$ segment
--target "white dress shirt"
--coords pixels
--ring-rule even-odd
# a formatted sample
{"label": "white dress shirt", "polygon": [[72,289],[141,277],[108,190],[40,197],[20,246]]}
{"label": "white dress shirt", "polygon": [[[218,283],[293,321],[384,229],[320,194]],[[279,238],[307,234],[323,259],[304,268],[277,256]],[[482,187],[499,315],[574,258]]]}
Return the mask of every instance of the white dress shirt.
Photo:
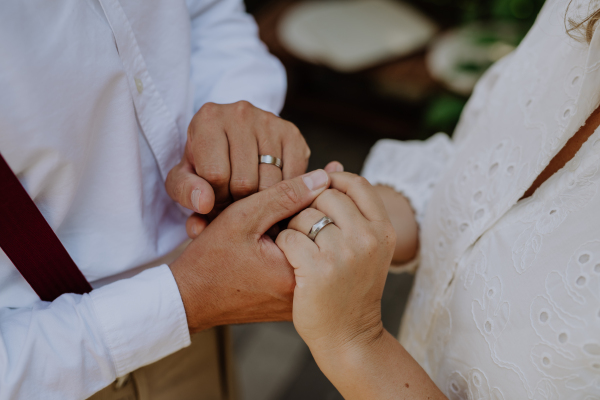
{"label": "white dress shirt", "polygon": [[[409,197],[420,223],[420,264],[401,329],[400,341],[450,399],[488,399],[600,400],[600,129],[596,130],[571,161],[539,187],[532,197],[520,200],[539,174],[600,104],[600,34],[597,29],[590,44],[579,42],[566,35],[564,21],[569,0],[547,0],[535,24],[516,51],[496,64],[477,85],[452,139],[442,134],[420,143],[380,142],[373,148],[363,173],[372,183],[390,185]],[[578,3],[586,5],[579,12],[588,11],[587,2],[573,2],[570,12],[578,12]]]}
{"label": "white dress shirt", "polygon": [[256,23],[245,13],[241,0],[126,0],[0,1],[0,151],[87,279],[96,289],[89,295],[66,294],[51,303],[41,301],[4,254],[0,251],[0,399],[84,399],[127,373],[187,346],[190,342],[183,305],[172,274],[165,264],[134,275],[185,241],[185,213],[169,199],[164,188],[165,175],[182,157],[187,127],[192,115],[204,102],[229,103],[244,99],[263,109],[277,113],[283,104],[286,83],[283,68],[258,39]]}

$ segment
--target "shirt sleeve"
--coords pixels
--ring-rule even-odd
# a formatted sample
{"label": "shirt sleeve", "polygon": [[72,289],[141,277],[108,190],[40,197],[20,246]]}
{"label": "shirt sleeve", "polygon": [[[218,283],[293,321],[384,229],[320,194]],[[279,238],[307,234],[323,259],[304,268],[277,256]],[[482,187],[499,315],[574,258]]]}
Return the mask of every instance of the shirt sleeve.
{"label": "shirt sleeve", "polygon": [[194,107],[196,112],[206,101],[222,104],[245,100],[264,110],[278,114],[283,106],[286,89],[286,73],[278,59],[271,55],[259,38],[257,25],[253,18],[247,14],[241,0],[188,0],[187,2],[191,17],[191,46],[192,81],[194,96]]}
{"label": "shirt sleeve", "polygon": [[363,168],[362,174],[373,185],[384,185],[389,186],[405,196],[409,201],[414,211],[418,224],[422,222],[426,207],[434,189],[445,169],[452,159],[454,154],[454,146],[447,134],[439,133],[425,141],[400,141],[387,139],[378,141],[372,148]]}
{"label": "shirt sleeve", "polygon": [[110,284],[84,295],[65,294],[52,302],[38,302],[27,308],[0,308],[0,399],[84,399],[107,386],[118,377],[158,360],[190,344],[190,339],[183,304],[175,281],[168,266],[164,265],[143,272],[133,277]]}

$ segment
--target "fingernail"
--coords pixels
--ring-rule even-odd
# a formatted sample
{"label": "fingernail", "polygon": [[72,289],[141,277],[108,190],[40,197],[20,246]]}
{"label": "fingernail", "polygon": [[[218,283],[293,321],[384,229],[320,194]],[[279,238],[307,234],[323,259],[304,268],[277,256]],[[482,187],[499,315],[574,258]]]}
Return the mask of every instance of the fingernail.
{"label": "fingernail", "polygon": [[335,172],[343,172],[344,170],[344,168],[342,164],[338,162],[338,163],[335,164]]}
{"label": "fingernail", "polygon": [[191,229],[193,234],[196,236],[198,236],[197,228],[195,224],[192,224],[192,225]]}
{"label": "fingernail", "polygon": [[328,181],[328,177],[327,173],[323,170],[317,170],[304,175],[303,174],[302,178],[305,184],[311,191],[315,191],[325,187]]}
{"label": "fingernail", "polygon": [[192,206],[194,209],[194,211],[199,212],[198,206],[200,201],[201,196],[201,192],[202,193],[200,189],[195,189],[194,191],[193,189],[191,196]]}

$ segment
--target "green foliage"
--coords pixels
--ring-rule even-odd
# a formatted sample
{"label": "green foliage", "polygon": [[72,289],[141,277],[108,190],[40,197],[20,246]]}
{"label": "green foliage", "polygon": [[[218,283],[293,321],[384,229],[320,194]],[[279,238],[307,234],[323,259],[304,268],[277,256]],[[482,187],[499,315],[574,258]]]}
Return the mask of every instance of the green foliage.
{"label": "green foliage", "polygon": [[[545,0],[409,0],[416,6],[435,16],[445,25],[454,26],[476,22],[491,23],[492,27],[494,22],[506,22],[513,23],[516,28],[515,36],[508,40],[492,30],[481,33],[473,39],[481,45],[489,45],[501,40],[516,46],[533,24]],[[423,116],[422,130],[427,136],[438,131],[443,131],[451,134],[454,130],[467,99],[458,95],[443,93],[432,97],[428,103]],[[484,71],[490,65],[466,61],[456,66],[457,70],[479,73]]]}
{"label": "green foliage", "polygon": [[543,3],[543,0],[497,0],[493,2],[493,6],[491,10],[493,19],[513,19],[533,22]]}
{"label": "green foliage", "polygon": [[456,23],[463,23],[484,20],[513,20],[525,22],[532,24],[544,3],[544,0],[412,0],[408,0],[417,7],[421,6],[429,10],[433,8],[437,8],[434,13],[442,8],[446,16],[452,16],[457,19]]}
{"label": "green foliage", "polygon": [[429,135],[436,132],[445,132],[449,134],[453,132],[454,128],[458,122],[460,115],[466,103],[466,99],[459,96],[445,93],[432,98],[426,108],[423,120],[424,122],[423,131]]}

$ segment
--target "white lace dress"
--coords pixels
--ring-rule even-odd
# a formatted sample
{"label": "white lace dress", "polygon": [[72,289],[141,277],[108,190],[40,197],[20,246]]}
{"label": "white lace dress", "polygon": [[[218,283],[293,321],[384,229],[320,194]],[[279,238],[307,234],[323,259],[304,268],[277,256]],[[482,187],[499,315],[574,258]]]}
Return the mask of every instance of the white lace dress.
{"label": "white lace dress", "polygon": [[451,140],[441,133],[424,142],[379,141],[374,147],[362,173],[374,184],[390,185],[410,198],[420,224],[420,260],[415,282],[401,328],[400,341],[450,399],[563,399],[600,400],[600,129],[595,132],[566,166],[546,181],[530,198],[518,201],[550,161],[600,104],[600,34],[597,30],[590,44],[577,42],[565,33],[564,18],[569,0],[548,0],[531,31],[516,51],[496,64],[480,81]]}

